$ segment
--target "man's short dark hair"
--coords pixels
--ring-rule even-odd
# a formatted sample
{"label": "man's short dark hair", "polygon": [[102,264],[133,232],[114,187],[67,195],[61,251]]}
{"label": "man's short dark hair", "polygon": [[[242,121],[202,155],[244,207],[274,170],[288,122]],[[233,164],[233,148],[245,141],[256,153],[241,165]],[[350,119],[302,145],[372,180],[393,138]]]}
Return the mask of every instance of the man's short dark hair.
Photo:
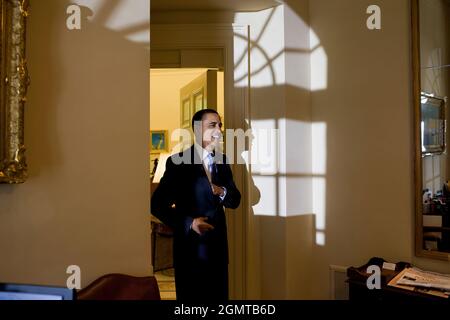
{"label": "man's short dark hair", "polygon": [[192,128],[194,129],[195,122],[199,121],[200,122],[203,120],[203,116],[210,113],[219,115],[219,114],[216,110],[210,109],[202,109],[195,113],[192,119]]}

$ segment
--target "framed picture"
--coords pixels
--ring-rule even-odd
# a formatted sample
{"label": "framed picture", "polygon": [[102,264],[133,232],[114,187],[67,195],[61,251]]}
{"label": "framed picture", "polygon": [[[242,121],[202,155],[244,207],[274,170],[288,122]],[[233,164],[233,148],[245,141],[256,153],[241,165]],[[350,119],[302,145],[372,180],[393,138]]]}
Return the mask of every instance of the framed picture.
{"label": "framed picture", "polygon": [[168,131],[166,130],[160,130],[158,131],[150,131],[151,151],[151,153],[156,153],[167,152],[168,150]]}
{"label": "framed picture", "polygon": [[28,1],[14,0],[0,0],[0,15],[1,21],[0,44],[0,123],[0,184],[15,184],[24,183],[28,176],[27,164],[25,155],[26,151],[24,139],[24,114],[27,88],[30,82],[28,74],[25,48],[26,38],[26,18],[28,15]]}
{"label": "framed picture", "polygon": [[446,148],[446,123],[445,118],[446,98],[439,98],[429,94],[422,93],[421,98],[421,129],[422,151],[422,155],[433,154],[439,154],[445,152]]}

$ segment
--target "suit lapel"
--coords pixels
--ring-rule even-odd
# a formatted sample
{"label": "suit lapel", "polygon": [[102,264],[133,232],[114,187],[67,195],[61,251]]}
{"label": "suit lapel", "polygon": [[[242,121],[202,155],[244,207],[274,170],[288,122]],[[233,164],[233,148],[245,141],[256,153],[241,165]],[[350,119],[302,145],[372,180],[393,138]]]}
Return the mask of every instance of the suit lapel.
{"label": "suit lapel", "polygon": [[[199,179],[202,186],[207,190],[207,194],[210,199],[214,200],[215,198],[213,194],[211,184],[207,173],[200,155],[198,153],[193,144],[190,149],[188,149],[191,154],[191,163],[193,167],[194,175],[194,179]],[[223,155],[224,154],[220,154],[215,158],[217,170],[217,175],[218,181],[221,181],[222,173],[224,164]]]}
{"label": "suit lapel", "polygon": [[213,198],[214,197],[210,183],[210,181],[207,174],[201,158],[197,151],[195,149],[194,144],[189,150],[190,153],[191,151],[191,159],[194,172],[194,179],[200,179],[201,183],[207,191],[208,197]]}

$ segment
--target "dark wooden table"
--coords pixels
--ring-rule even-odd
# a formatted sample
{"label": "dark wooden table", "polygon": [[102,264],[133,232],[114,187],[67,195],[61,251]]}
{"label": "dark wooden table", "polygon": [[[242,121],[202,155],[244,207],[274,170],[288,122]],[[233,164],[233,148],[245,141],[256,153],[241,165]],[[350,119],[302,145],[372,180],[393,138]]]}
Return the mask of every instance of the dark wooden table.
{"label": "dark wooden table", "polygon": [[[365,265],[358,267],[351,267],[347,269],[347,274],[349,286],[349,299],[352,301],[378,301],[401,302],[405,301],[410,302],[437,302],[450,304],[450,299],[443,298],[418,291],[414,291],[388,286],[388,283],[400,272],[405,268],[412,266],[409,263],[403,262],[396,263],[396,270],[386,270],[382,268],[384,262],[387,262],[383,258],[374,257],[368,261]],[[370,265],[380,266],[381,272],[381,289],[376,289],[370,290],[367,286],[367,279],[372,275],[365,272]]]}

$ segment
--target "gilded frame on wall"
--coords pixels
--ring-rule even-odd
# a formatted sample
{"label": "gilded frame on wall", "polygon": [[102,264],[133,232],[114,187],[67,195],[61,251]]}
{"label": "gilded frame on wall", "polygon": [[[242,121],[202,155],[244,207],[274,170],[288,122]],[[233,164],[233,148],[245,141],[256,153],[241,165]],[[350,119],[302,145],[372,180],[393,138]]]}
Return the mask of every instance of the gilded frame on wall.
{"label": "gilded frame on wall", "polygon": [[6,183],[10,184],[23,183],[27,178],[27,167],[25,155],[24,136],[24,108],[26,100],[26,94],[29,82],[25,52],[26,36],[26,20],[28,16],[29,0],[0,0],[1,29],[0,40],[0,183]]}

